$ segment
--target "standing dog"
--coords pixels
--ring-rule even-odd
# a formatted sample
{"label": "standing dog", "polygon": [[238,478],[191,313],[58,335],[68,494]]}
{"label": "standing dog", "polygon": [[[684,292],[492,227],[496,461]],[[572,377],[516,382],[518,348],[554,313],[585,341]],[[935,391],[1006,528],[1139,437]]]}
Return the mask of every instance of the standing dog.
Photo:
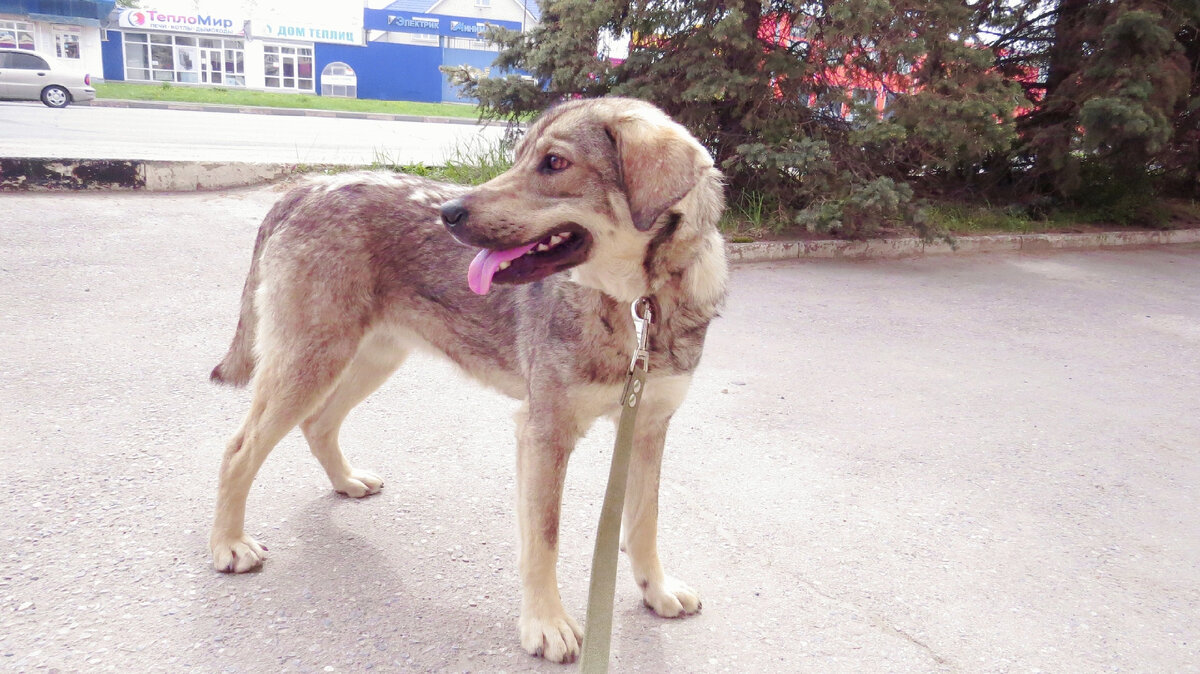
{"label": "standing dog", "polygon": [[244,532],[245,503],[252,481],[268,453],[297,424],[337,491],[357,498],[379,491],[382,479],[347,462],[338,445],[338,430],[348,412],[387,379],[414,347],[441,353],[471,375],[525,403],[517,414],[519,559],[522,592],[519,635],[524,649],[553,661],[572,661],[578,654],[583,633],[561,604],[556,578],[559,513],[567,459],[576,442],[599,416],[614,416],[633,349],[634,332],[628,304],[641,297],[652,298],[654,323],[650,328],[650,376],[637,423],[623,516],[622,542],[646,604],[664,618],[695,612],[701,607],[695,591],[663,573],[656,546],[659,470],[668,422],[685,395],[709,325],[724,297],[728,265],[716,223],[724,207],[721,176],[703,146],[659,109],[634,99],[575,100],[550,109],[533,125],[517,148],[513,168],[474,190],[407,176],[348,174],[294,189],[274,206],[259,229],[234,341],[211,379],[238,386],[254,381],[250,413],[224,452],[210,546],[216,569],[242,573],[261,565],[265,549]]}

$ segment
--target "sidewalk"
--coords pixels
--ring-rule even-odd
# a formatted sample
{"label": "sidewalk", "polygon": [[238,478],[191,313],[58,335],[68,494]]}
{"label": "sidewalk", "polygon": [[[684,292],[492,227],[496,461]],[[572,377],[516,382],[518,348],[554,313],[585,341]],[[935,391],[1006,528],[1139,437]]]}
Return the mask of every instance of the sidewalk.
{"label": "sidewalk", "polygon": [[[704,357],[669,433],[661,480],[660,549],[668,571],[702,593],[704,611],[682,620],[663,620],[646,610],[626,559],[622,559],[614,603],[612,672],[819,674],[846,672],[1196,672],[1200,657],[1200,519],[1195,486],[1199,484],[1200,248],[1171,246],[1109,254],[931,256],[913,261],[745,264],[731,274],[728,301],[705,337]],[[452,365],[416,351],[395,377],[352,413],[341,435],[350,458],[388,481],[381,493],[364,500],[338,497],[298,432],[289,435],[266,461],[251,492],[248,529],[271,549],[263,572],[233,577],[211,570],[208,529],[224,443],[246,410],[246,393],[212,385],[207,377],[234,330],[258,221],[281,192],[273,187],[210,193],[139,194],[131,191],[2,194],[5,214],[0,243],[0,353],[0,453],[5,459],[5,567],[0,579],[0,671],[477,672],[578,673],[529,656],[519,647],[513,419],[518,403],[467,379]],[[566,609],[584,619],[594,532],[614,435],[613,424],[597,423],[573,452],[563,495],[558,573]]]}
{"label": "sidewalk", "polygon": [[357,119],[474,125],[478,123],[476,118],[469,118],[437,116],[403,115],[396,114],[297,108],[282,108],[274,107],[182,102],[114,99],[95,99],[75,104],[80,106],[97,107],[155,109],[177,110],[306,117]]}

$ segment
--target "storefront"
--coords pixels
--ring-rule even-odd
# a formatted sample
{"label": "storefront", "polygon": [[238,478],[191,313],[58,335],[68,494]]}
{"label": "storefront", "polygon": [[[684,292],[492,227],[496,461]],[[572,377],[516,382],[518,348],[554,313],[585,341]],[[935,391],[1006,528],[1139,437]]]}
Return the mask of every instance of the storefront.
{"label": "storefront", "polygon": [[0,48],[16,48],[36,51],[49,60],[54,68],[99,75],[102,69],[102,22],[113,9],[115,2],[76,0],[70,3],[51,0],[0,0]]}
{"label": "storefront", "polygon": [[[303,21],[299,22],[285,17],[265,17],[252,19],[246,26],[251,38],[248,54],[255,64],[254,77],[249,86],[266,90],[303,93],[316,93],[317,71],[315,47],[319,44],[362,45],[361,19],[356,13],[354,22],[332,17],[322,22]],[[262,81],[257,80],[258,63],[262,64]]]}
{"label": "storefront", "polygon": [[522,30],[522,22],[384,9],[367,9],[363,13],[363,27],[366,34],[365,47],[316,44],[316,52],[318,64],[338,64],[355,73],[358,96],[362,98],[432,102],[452,102],[463,101],[440,70],[441,66],[468,65],[488,73],[497,54],[495,48],[480,36],[491,25],[517,30]]}
{"label": "storefront", "polygon": [[316,40],[340,44],[361,44],[361,25],[319,26],[270,17],[251,19],[232,14],[184,13],[167,13],[149,9],[127,9],[119,11],[116,28],[108,31],[104,62],[106,79],[136,82],[159,82],[189,85],[206,85],[307,93],[314,93],[316,85],[314,51]]}
{"label": "storefront", "polygon": [[[197,10],[164,12],[153,9],[122,9],[115,15],[102,46],[105,79],[192,86],[208,86],[392,100],[435,101],[461,101],[438,67],[466,65],[488,72],[496,56],[496,49],[480,36],[492,24],[519,31],[526,25],[520,21],[366,8],[349,13],[310,16],[300,20],[278,15],[242,16],[228,10],[203,12],[204,2],[186,5]],[[222,8],[210,0],[209,7]]]}
{"label": "storefront", "polygon": [[244,22],[237,17],[205,14],[169,14],[147,9],[125,9],[118,12],[116,29],[107,30],[104,64],[106,80],[214,85],[234,87],[246,86],[246,42],[243,35]]}

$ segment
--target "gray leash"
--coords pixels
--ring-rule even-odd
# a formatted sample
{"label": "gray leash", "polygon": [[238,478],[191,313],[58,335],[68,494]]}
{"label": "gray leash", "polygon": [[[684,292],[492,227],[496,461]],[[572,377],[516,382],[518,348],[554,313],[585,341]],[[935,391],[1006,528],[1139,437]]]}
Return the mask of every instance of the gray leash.
{"label": "gray leash", "polygon": [[612,630],[613,607],[620,527],[637,410],[644,391],[648,367],[648,327],[653,321],[650,298],[643,297],[631,304],[631,311],[636,332],[637,342],[621,399],[621,409],[608,482],[597,531],[593,557],[580,670],[586,674],[607,673]]}

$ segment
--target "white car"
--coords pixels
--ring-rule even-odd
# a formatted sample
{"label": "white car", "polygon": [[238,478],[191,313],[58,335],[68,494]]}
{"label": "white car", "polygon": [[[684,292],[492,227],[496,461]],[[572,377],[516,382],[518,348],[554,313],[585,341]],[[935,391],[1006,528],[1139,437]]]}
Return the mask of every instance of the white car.
{"label": "white car", "polygon": [[46,59],[35,52],[16,49],[0,49],[0,99],[31,100],[40,100],[49,107],[62,108],[73,102],[92,100],[96,97],[96,91],[90,84],[90,75],[81,75],[52,69]]}

